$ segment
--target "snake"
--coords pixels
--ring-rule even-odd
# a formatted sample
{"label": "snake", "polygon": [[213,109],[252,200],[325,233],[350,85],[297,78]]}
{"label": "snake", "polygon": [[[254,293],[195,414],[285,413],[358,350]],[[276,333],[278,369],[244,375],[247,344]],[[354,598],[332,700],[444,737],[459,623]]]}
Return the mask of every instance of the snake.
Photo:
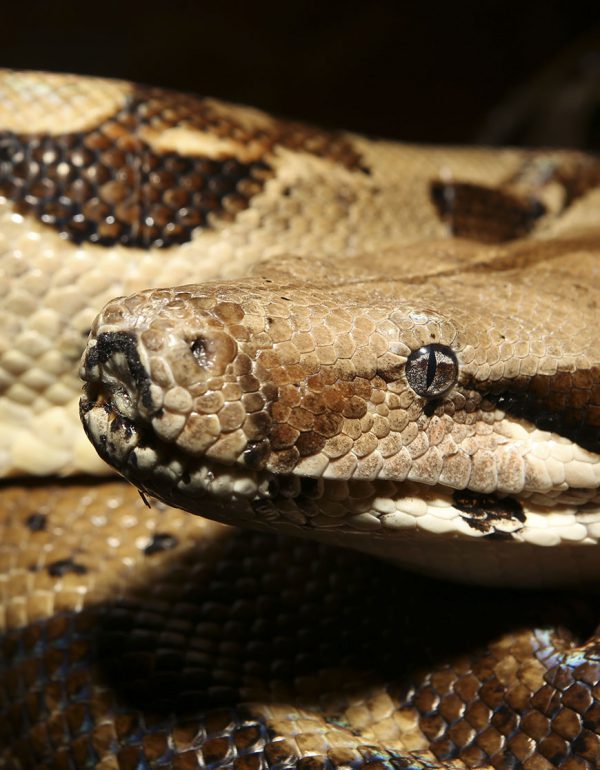
{"label": "snake", "polygon": [[592,770],[600,765],[600,598],[600,344],[600,160],[579,151],[420,146],[373,139],[276,118],[251,108],[123,81],[62,74],[0,70],[0,78],[0,697],[0,768],[299,770]]}

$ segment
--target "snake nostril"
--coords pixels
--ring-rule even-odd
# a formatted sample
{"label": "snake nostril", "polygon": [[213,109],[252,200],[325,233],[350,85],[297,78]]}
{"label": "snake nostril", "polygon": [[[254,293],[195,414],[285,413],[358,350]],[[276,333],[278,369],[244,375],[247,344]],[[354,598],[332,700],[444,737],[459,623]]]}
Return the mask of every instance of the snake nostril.
{"label": "snake nostril", "polygon": [[148,409],[154,407],[150,388],[151,382],[149,374],[141,360],[136,336],[130,332],[101,332],[89,346],[84,356],[81,374],[86,383],[96,383],[95,390],[126,416],[133,416],[133,409],[138,400]]}
{"label": "snake nostril", "polygon": [[196,336],[189,344],[190,350],[200,367],[210,372],[211,376],[223,374],[230,363],[234,360],[237,353],[237,343],[226,331],[215,329],[209,329],[207,333]]}
{"label": "snake nostril", "polygon": [[209,356],[207,340],[203,337],[198,337],[191,343],[191,351],[200,366],[205,367],[209,365]]}

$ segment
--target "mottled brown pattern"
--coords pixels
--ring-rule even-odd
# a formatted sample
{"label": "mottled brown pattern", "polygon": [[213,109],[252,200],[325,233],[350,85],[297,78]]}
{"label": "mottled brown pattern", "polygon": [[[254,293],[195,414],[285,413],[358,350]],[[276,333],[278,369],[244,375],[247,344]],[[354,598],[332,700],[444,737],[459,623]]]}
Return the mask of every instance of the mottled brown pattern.
{"label": "mottled brown pattern", "polygon": [[[87,354],[89,389],[81,411],[103,454],[144,487],[211,516],[362,548],[421,570],[470,582],[540,585],[582,582],[598,575],[598,480],[588,451],[598,447],[598,162],[582,154],[403,146],[278,121],[252,110],[114,81],[0,70],[0,476],[98,471],[98,462],[83,450],[73,405],[81,389],[74,370],[96,310],[112,297],[147,288],[219,278],[221,282],[177,292],[165,289],[113,303],[104,312],[95,348]],[[93,483],[8,484],[0,490],[0,761],[1,770],[150,770],[156,768],[211,770],[465,770],[595,770],[600,764],[598,598],[595,594],[494,591],[429,581],[357,555],[308,543],[234,531],[165,507],[121,483]],[[460,371],[455,387],[426,403],[404,382],[407,355],[430,342],[456,351]],[[160,306],[139,322],[148,295]],[[527,464],[518,455],[533,433]],[[192,321],[182,337],[178,322]]]}
{"label": "mottled brown pattern", "polygon": [[[356,555],[300,541],[236,532],[154,504],[149,511],[132,488],[111,481],[91,488],[75,484],[3,489],[4,534],[0,550],[4,607],[0,707],[0,762],[3,768],[127,768],[151,767],[265,770],[286,767],[420,769],[474,767],[594,770],[600,760],[598,689],[600,685],[600,659],[593,641],[583,645],[599,612],[598,598],[584,594],[552,597],[530,592],[495,594],[491,602],[488,590],[453,586],[413,576]],[[76,559],[86,566],[85,573],[49,575],[44,566],[60,559]],[[166,532],[179,541],[167,551],[149,551],[147,545]],[[47,529],[32,531],[27,522],[34,513],[47,515]],[[448,623],[453,634],[438,634]]]}

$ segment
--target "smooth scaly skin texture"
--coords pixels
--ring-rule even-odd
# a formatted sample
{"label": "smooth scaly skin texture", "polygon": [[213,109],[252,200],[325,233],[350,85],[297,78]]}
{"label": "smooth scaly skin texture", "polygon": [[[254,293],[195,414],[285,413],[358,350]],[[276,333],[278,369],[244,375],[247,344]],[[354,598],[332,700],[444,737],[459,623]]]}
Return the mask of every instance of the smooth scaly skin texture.
{"label": "smooth scaly skin texture", "polygon": [[[81,432],[76,409],[81,388],[76,368],[95,315],[109,299],[141,289],[246,274],[254,262],[283,253],[343,259],[459,233],[489,240],[504,240],[541,227],[547,239],[567,229],[596,227],[592,193],[582,196],[599,175],[597,162],[579,154],[537,153],[509,150],[424,148],[319,131],[273,121],[262,113],[122,83],[64,76],[6,72],[0,76],[0,265],[4,276],[0,314],[0,475],[100,473],[104,469]],[[452,198],[464,201],[452,212]],[[542,203],[549,214],[539,218]]]}
{"label": "smooth scaly skin texture", "polygon": [[[226,521],[310,536],[372,552],[444,577],[494,584],[561,584],[599,577],[600,457],[596,454],[600,361],[595,325],[600,302],[598,261],[586,242],[556,240],[542,255],[522,245],[481,249],[464,243],[419,245],[419,275],[406,276],[401,259],[410,267],[410,249],[371,257],[368,269],[360,257],[341,265],[295,257],[258,265],[256,278],[147,292],[111,302],[95,322],[82,369],[89,384],[81,406],[85,427],[103,457],[143,489],[181,507]],[[404,367],[409,354],[432,342],[454,349],[459,363],[459,381],[445,396],[428,404],[409,386]]]}
{"label": "smooth scaly skin texture", "polygon": [[[430,582],[348,551],[232,530],[154,503],[148,510],[132,488],[119,482],[7,483],[0,492],[0,582],[3,634],[0,698],[0,763],[6,768],[263,768],[506,768],[586,770],[597,767],[599,707],[598,599],[592,594],[509,593]],[[5,476],[101,470],[75,429],[76,366],[97,307],[111,297],[145,287],[247,275],[253,263],[277,253],[318,256],[309,269],[311,280],[332,279],[342,260],[363,253],[373,270],[389,250],[412,257],[405,294],[424,302],[423,274],[442,273],[486,282],[489,269],[465,270],[465,265],[530,253],[523,261],[542,283],[548,249],[564,266],[589,265],[582,285],[593,288],[598,210],[597,162],[582,155],[405,147],[279,123],[257,112],[112,82],[64,76],[0,74],[0,256],[3,271],[0,325],[2,472]],[[581,322],[588,310],[577,292],[558,354],[586,369],[597,363],[592,326]],[[461,501],[461,512],[497,539],[473,541],[495,559],[498,532],[514,530],[514,517],[482,510],[479,498]],[[223,336],[215,349],[200,344],[193,363],[213,366],[230,348]],[[586,426],[598,427],[588,380],[578,403]],[[468,334],[471,292],[455,319],[457,339]],[[395,291],[385,281],[376,298],[384,317]],[[291,471],[296,456],[279,448],[271,459]],[[238,306],[247,300],[233,285],[219,283],[208,292],[235,292]],[[270,333],[283,335],[286,316],[271,314]],[[415,480],[414,508],[426,501],[423,484]],[[233,308],[220,306],[220,322],[234,323]],[[361,284],[365,263],[347,265]],[[113,375],[128,372],[115,356]],[[262,374],[290,376],[266,365]],[[523,323],[540,320],[533,306]],[[533,552],[559,553],[530,542]],[[235,430],[235,408],[224,423]],[[562,319],[551,315],[554,332]]]}

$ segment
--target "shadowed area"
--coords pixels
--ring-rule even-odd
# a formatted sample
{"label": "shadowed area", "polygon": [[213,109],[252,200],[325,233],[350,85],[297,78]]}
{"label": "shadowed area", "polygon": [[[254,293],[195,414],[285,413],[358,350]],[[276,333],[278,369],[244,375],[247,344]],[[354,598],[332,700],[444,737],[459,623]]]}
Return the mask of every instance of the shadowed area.
{"label": "shadowed area", "polygon": [[[65,606],[51,618],[8,630],[3,637],[1,680],[7,684],[0,706],[0,746],[23,767],[68,767],[170,768],[231,767],[242,770],[298,765],[330,768],[341,764],[362,765],[376,760],[393,762],[424,738],[440,761],[461,756],[471,767],[494,755],[493,767],[520,767],[522,729],[527,719],[539,733],[541,719],[546,720],[545,751],[596,761],[599,709],[590,702],[593,683],[600,677],[599,651],[589,644],[584,653],[569,652],[591,635],[600,604],[599,597],[474,589],[416,577],[360,555],[305,542],[214,527],[212,534],[185,529],[192,517],[154,507],[147,515],[158,520],[151,536],[137,543],[146,570],[135,569],[119,591],[87,604],[78,612]],[[84,546],[78,553],[31,569],[57,580],[86,581],[92,573],[90,550]],[[52,524],[53,512],[21,510],[22,525],[35,540]],[[543,685],[533,706],[524,700],[524,687]],[[551,719],[561,708],[576,716],[554,727]],[[494,727],[499,743],[476,725],[483,719]],[[183,529],[171,526],[165,516],[182,517]],[[575,730],[567,746],[563,732]],[[131,512],[142,504],[132,497]]]}

